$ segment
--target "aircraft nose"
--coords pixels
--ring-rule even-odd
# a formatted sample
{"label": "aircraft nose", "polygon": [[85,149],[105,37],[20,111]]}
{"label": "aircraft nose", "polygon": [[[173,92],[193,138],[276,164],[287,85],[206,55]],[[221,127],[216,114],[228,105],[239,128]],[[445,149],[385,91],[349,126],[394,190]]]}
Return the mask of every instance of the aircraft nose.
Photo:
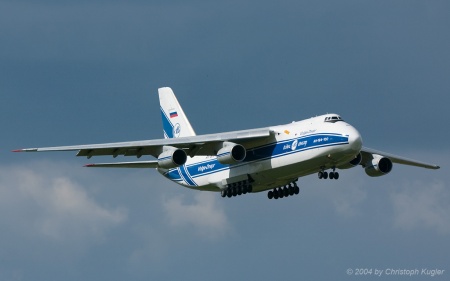
{"label": "aircraft nose", "polygon": [[350,126],[348,127],[352,127],[347,131],[347,133],[349,137],[349,144],[352,150],[353,150],[356,152],[360,152],[360,151],[362,147],[362,138],[360,134],[354,127]]}

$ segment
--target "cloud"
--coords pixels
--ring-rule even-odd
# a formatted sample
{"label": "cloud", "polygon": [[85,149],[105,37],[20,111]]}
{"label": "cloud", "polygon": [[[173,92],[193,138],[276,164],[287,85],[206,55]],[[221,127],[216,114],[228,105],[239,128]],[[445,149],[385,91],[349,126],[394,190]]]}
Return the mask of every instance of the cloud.
{"label": "cloud", "polygon": [[74,233],[78,235],[101,235],[106,228],[116,225],[124,221],[126,217],[126,213],[124,209],[108,210],[98,205],[96,202],[89,198],[85,191],[77,184],[66,178],[57,178],[52,180],[51,185],[38,196],[35,198],[46,214],[39,222],[40,231],[46,235],[60,239],[68,234],[67,232]]}
{"label": "cloud", "polygon": [[230,224],[226,215],[223,209],[217,201],[217,194],[208,192],[197,192],[194,197],[194,202],[186,203],[183,197],[179,196],[166,200],[163,204],[169,223],[172,227],[182,227],[193,228],[198,235],[214,239],[216,237],[222,237],[230,231]]}
{"label": "cloud", "polygon": [[409,230],[419,228],[428,228],[435,229],[438,233],[450,235],[450,202],[449,194],[443,181],[437,181],[433,183],[425,183],[417,181],[410,184],[405,184],[400,192],[395,192],[391,194],[390,198],[393,205],[394,215],[393,220],[394,226],[402,229]]}
{"label": "cloud", "polygon": [[[124,222],[128,216],[124,208],[107,209],[91,198],[83,187],[66,175],[61,175],[58,171],[58,165],[46,162],[40,162],[30,166],[2,167],[0,173],[0,208],[2,215],[0,215],[0,224],[7,225],[9,231],[25,233],[31,236],[38,236],[57,241],[86,241],[92,238],[101,238],[108,229]],[[69,166],[63,169],[70,170]]]}
{"label": "cloud", "polygon": [[352,188],[345,190],[345,194],[343,193],[338,193],[332,200],[337,213],[344,217],[352,217],[360,214],[360,210],[358,208],[361,204],[367,197],[367,192],[357,187],[352,187]]}

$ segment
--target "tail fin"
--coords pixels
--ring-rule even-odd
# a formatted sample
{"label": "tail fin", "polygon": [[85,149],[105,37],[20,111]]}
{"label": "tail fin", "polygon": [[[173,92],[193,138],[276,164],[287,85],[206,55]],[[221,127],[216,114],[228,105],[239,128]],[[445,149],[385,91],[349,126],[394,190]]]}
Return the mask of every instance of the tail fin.
{"label": "tail fin", "polygon": [[181,137],[196,136],[195,132],[181,107],[176,97],[171,88],[167,87],[158,89],[161,110],[164,133],[164,138],[176,138]]}

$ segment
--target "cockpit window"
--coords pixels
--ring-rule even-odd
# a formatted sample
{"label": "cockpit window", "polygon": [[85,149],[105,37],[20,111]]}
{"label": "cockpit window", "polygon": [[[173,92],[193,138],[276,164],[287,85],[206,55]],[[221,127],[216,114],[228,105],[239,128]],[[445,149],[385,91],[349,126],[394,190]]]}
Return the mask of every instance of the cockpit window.
{"label": "cockpit window", "polygon": [[323,121],[328,122],[334,123],[340,121],[344,121],[340,116],[336,115],[335,116],[331,116],[325,117],[325,120]]}

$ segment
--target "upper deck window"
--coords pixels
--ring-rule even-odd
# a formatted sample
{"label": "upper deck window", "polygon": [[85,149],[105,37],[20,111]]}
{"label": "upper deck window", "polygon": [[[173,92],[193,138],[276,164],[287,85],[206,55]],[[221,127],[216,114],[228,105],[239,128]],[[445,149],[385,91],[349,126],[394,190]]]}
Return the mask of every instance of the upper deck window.
{"label": "upper deck window", "polygon": [[344,121],[340,116],[336,115],[332,116],[325,117],[325,121],[324,119],[325,122],[330,122],[334,123],[340,121]]}

